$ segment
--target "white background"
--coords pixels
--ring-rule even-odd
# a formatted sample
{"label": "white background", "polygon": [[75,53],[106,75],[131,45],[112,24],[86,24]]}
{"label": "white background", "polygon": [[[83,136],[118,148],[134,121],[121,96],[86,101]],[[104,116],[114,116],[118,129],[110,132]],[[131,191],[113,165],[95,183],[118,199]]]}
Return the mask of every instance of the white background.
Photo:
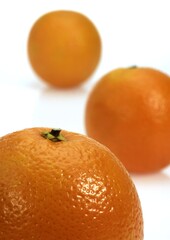
{"label": "white background", "polygon": [[[30,0],[26,1],[20,0],[6,0],[0,2],[0,136],[10,132],[28,127],[40,126],[57,127],[85,134],[84,119],[84,110],[89,91],[95,83],[102,75],[115,68],[136,65],[154,67],[170,75],[170,23],[169,2],[162,0],[115,0],[62,0],[58,1],[42,0]],[[27,56],[27,39],[29,31],[34,21],[44,13],[55,10],[61,10],[61,9],[78,11],[83,13],[91,19],[99,30],[102,40],[102,57],[99,65],[95,72],[88,80],[85,84],[77,88],[69,90],[59,90],[50,88],[35,75],[29,64]],[[155,174],[132,176],[135,183],[141,200],[143,211],[145,227],[145,240],[170,240],[170,168],[167,168],[163,171]]]}

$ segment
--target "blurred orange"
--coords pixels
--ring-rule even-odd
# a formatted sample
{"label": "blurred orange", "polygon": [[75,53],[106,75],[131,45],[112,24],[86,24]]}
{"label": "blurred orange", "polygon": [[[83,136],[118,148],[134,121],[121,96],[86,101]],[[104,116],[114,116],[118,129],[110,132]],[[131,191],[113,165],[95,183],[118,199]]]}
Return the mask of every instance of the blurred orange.
{"label": "blurred orange", "polygon": [[66,131],[54,130],[43,128],[32,128],[15,132],[0,138],[0,239],[5,240],[39,240],[54,240],[58,239],[63,240],[69,239],[80,240],[107,240],[111,239],[118,240],[143,240],[143,223],[141,205],[134,185],[127,172],[120,162],[106,147],[87,137],[79,134]]}
{"label": "blurred orange", "polygon": [[101,40],[98,32],[94,24],[87,17],[80,13],[72,11],[53,11],[55,12],[50,12],[40,17],[33,25],[28,37],[28,56],[31,64],[34,70],[39,76],[43,80],[47,83],[57,87],[66,88],[77,86],[87,80],[94,71],[99,63],[101,52]]}
{"label": "blurred orange", "polygon": [[115,69],[101,78],[94,87],[88,99],[86,109],[86,126],[87,134],[110,148],[124,164],[128,171],[138,173],[144,173],[157,171],[167,166],[170,162],[170,149],[169,145],[170,139],[170,79],[168,75],[156,69],[144,67],[134,67],[130,68],[125,68]]}

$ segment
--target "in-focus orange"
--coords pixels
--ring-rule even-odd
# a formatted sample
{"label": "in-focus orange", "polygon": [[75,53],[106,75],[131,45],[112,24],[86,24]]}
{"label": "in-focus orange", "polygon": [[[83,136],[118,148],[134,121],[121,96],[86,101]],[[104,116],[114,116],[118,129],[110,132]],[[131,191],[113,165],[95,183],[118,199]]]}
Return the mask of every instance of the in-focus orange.
{"label": "in-focus orange", "polygon": [[112,150],[119,159],[124,164],[128,171],[138,173],[144,173],[157,171],[164,168],[170,163],[170,149],[169,145],[170,139],[170,79],[168,75],[156,69],[144,67],[133,67],[129,68],[121,68],[113,70],[101,78],[94,87],[88,98],[86,109],[86,126],[87,134],[105,145]]}
{"label": "in-focus orange", "polygon": [[73,11],[67,11],[61,10],[47,13],[42,16],[33,24],[28,37],[28,57],[32,67],[38,76],[47,83],[56,87],[65,88],[73,87],[81,84],[89,78],[95,70],[99,62],[101,53],[101,41],[99,33],[93,22],[86,16],[80,13]]}
{"label": "in-focus orange", "polygon": [[43,128],[31,128],[12,133],[0,138],[0,240],[54,240],[58,239],[63,240],[121,240],[143,240],[143,222],[141,206],[136,189],[129,175],[121,163],[112,153],[109,149],[94,140],[82,135],[62,130]]}

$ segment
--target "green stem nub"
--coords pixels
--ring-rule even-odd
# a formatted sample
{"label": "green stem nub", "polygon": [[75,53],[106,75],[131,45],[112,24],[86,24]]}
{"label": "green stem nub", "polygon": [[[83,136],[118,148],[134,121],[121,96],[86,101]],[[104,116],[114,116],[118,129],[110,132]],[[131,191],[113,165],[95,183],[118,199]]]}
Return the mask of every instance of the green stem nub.
{"label": "green stem nub", "polygon": [[128,68],[130,69],[134,69],[138,67],[135,65],[133,65]]}
{"label": "green stem nub", "polygon": [[61,129],[53,129],[49,132],[43,132],[42,135],[43,137],[50,140],[54,142],[65,141],[66,141],[66,140],[62,134],[61,133]]}

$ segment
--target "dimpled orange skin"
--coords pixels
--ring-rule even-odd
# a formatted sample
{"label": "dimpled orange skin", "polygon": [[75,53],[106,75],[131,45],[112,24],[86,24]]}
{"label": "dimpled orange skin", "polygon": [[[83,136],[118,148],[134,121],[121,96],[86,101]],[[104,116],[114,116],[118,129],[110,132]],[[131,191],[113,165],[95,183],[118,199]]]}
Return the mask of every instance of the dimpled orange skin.
{"label": "dimpled orange skin", "polygon": [[135,68],[122,68],[116,69],[107,74],[97,82],[89,96],[86,108],[86,125],[87,135],[106,145],[123,163],[129,172],[140,173],[145,173],[154,172],[164,168],[170,163],[170,149],[169,145],[170,139],[170,78],[164,73],[152,68],[141,67]]}
{"label": "dimpled orange skin", "polygon": [[0,239],[3,240],[57,240],[73,240],[143,240],[143,223],[141,206],[136,189],[126,170],[115,156],[106,147],[87,137],[79,134],[66,131],[61,131],[66,141],[54,142],[41,136],[41,133],[50,130],[45,128],[31,128],[12,133],[5,136],[0,139]]}
{"label": "dimpled orange skin", "polygon": [[53,11],[55,12],[50,12],[40,17],[33,25],[29,34],[28,41],[28,56],[32,67],[39,77],[47,83],[56,87],[65,88],[74,87],[81,84],[89,78],[96,68],[99,62],[101,53],[101,41],[100,36],[95,26],[90,19],[80,13],[72,11]]}

